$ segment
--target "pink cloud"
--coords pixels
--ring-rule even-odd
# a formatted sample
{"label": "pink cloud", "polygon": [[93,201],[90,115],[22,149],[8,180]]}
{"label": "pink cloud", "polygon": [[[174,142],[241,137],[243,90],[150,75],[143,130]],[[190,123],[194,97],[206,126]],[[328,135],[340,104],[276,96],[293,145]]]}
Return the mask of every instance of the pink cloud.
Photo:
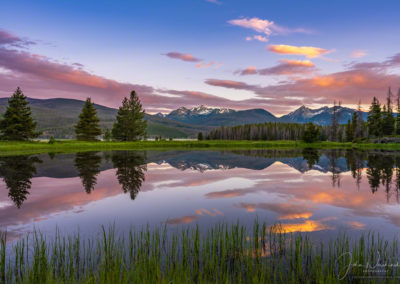
{"label": "pink cloud", "polygon": [[275,66],[267,68],[257,70],[256,68],[251,66],[244,69],[238,72],[240,75],[252,75],[256,74],[263,75],[282,75],[303,74],[301,75],[309,74],[315,70],[315,65],[311,61],[307,60],[281,60],[279,64]]}
{"label": "pink cloud", "polygon": [[293,105],[293,102],[285,101],[291,97],[299,97],[303,99],[298,101],[298,106],[302,104],[331,104],[333,100],[341,100],[345,104],[356,104],[361,99],[364,103],[368,104],[374,96],[382,100],[386,97],[386,91],[389,86],[400,86],[400,76],[394,73],[389,72],[390,69],[400,66],[400,54],[397,54],[382,62],[371,62],[350,64],[348,70],[329,74],[320,75],[315,75],[310,78],[301,78],[275,85],[265,86],[251,85],[244,82],[227,80],[213,79],[208,79],[204,82],[210,85],[232,89],[252,91],[259,98],[264,98],[270,100],[269,109],[273,110],[278,108],[274,103],[278,103],[280,109],[282,104]]}
{"label": "pink cloud", "polygon": [[366,56],[367,54],[365,50],[354,50],[350,55],[351,57],[356,58],[360,58]]}
{"label": "pink cloud", "polygon": [[303,28],[298,28],[292,29],[285,27],[277,25],[274,21],[271,21],[267,19],[262,19],[255,17],[251,18],[242,18],[230,20],[227,22],[232,25],[253,30],[264,35],[265,36],[257,35],[250,37],[246,37],[246,40],[251,40],[253,39],[264,42],[268,41],[268,36],[275,34],[276,35],[286,35],[292,33],[304,33],[308,34],[313,32]]}
{"label": "pink cloud", "polygon": [[177,52],[170,52],[166,54],[163,54],[173,59],[177,59],[188,62],[197,62],[202,61],[198,58],[197,58],[190,54],[185,54]]}

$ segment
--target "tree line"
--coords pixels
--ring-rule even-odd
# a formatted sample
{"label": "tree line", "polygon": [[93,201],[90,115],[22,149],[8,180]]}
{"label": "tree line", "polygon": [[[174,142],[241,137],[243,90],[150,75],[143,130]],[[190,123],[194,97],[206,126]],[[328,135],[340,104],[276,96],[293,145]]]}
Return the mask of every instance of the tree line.
{"label": "tree line", "polygon": [[[125,97],[122,102],[117,114],[116,119],[111,131],[107,129],[102,133],[99,123],[100,121],[91,98],[87,98],[79,115],[79,119],[77,123],[74,127],[77,140],[86,141],[96,141],[103,134],[104,140],[129,141],[134,141],[142,139],[146,136],[146,130],[147,124],[144,118],[145,111],[143,109],[140,101],[134,89],[130,94],[129,98]],[[19,86],[8,101],[8,106],[2,120],[0,120],[0,140],[15,141],[24,141],[33,139],[38,137],[41,133],[36,130],[36,123],[33,118],[29,103]],[[50,139],[51,143],[54,139]]]}
{"label": "tree line", "polygon": [[[314,124],[310,122],[306,124],[294,123],[284,123],[274,122],[233,126],[223,126],[212,130],[205,135],[205,139],[211,140],[302,140],[309,143],[319,141],[350,142],[359,142],[371,138],[380,138],[384,136],[400,135],[400,116],[394,114],[393,109],[395,105],[391,89],[389,87],[386,102],[383,106],[375,96],[370,106],[366,123],[363,119],[363,113],[361,109],[361,102],[359,102],[357,110],[353,113],[352,118],[348,120],[347,124],[340,124],[341,117],[340,116],[341,102],[334,101],[334,105],[332,109],[331,125],[323,126]],[[396,112],[400,114],[400,88],[396,100]],[[199,133],[198,138],[199,140],[203,139],[203,135]]]}

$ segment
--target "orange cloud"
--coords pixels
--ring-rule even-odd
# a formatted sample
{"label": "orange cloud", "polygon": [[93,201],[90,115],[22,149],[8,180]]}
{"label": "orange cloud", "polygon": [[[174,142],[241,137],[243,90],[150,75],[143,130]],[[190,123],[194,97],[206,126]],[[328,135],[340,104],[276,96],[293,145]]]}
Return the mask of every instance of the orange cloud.
{"label": "orange cloud", "polygon": [[272,45],[268,46],[268,50],[269,50],[276,53],[283,54],[304,55],[308,58],[312,58],[327,54],[332,52],[335,50],[331,50],[320,48],[308,46],[300,46],[302,47],[287,45]]}
{"label": "orange cloud", "polygon": [[281,63],[285,63],[292,66],[300,66],[309,67],[313,67],[315,66],[314,63],[308,60],[293,60],[284,59],[280,60]]}

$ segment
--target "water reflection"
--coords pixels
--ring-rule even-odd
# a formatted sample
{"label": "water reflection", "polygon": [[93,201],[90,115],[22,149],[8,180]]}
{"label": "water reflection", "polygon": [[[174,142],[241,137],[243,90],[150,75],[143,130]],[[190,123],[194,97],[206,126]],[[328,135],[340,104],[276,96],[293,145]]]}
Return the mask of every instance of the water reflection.
{"label": "water reflection", "polygon": [[81,178],[82,184],[86,192],[86,193],[90,194],[97,182],[96,176],[100,173],[100,169],[99,169],[102,158],[98,154],[98,152],[81,152],[76,154],[74,164],[77,169],[79,173],[79,177]]}
{"label": "water reflection", "polygon": [[130,197],[133,201],[139,192],[143,182],[145,181],[145,172],[147,171],[146,160],[146,156],[145,152],[120,151],[116,151],[112,153],[112,157],[113,167],[116,168],[116,175],[119,183],[122,187],[123,193],[130,193]]}
{"label": "water reflection", "polygon": [[[375,151],[335,150],[304,149],[300,150],[248,150],[224,151],[117,151],[6,157],[0,158],[0,213],[0,229],[6,225],[14,230],[22,230],[31,224],[44,224],[53,230],[55,225],[88,227],[116,220],[141,224],[151,221],[173,225],[203,222],[207,223],[222,218],[254,220],[254,216],[263,216],[271,223],[278,221],[286,231],[315,232],[326,232],[344,226],[357,230],[371,229],[372,224],[386,224],[388,232],[400,226],[399,190],[400,186],[400,152]],[[120,193],[129,193],[130,197]]]}
{"label": "water reflection", "polygon": [[35,164],[43,162],[37,157],[33,156],[18,156],[14,157],[0,157],[0,176],[3,177],[3,180],[8,190],[8,196],[13,202],[17,208],[20,208],[25,200],[27,199],[28,191],[31,187],[31,179],[36,172]]}

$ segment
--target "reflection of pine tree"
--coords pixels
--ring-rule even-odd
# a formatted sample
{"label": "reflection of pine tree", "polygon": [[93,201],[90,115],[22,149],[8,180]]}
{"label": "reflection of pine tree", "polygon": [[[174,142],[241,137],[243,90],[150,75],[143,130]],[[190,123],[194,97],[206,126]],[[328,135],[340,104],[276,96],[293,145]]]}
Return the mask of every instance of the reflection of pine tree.
{"label": "reflection of pine tree", "polygon": [[112,159],[114,167],[117,169],[116,175],[124,193],[129,192],[132,200],[134,200],[141,187],[142,184],[145,179],[145,171],[147,171],[146,158],[145,152],[119,151],[113,153]]}
{"label": "reflection of pine tree", "polygon": [[351,170],[352,176],[356,181],[357,189],[358,187],[359,190],[362,177],[362,170],[364,166],[364,154],[362,151],[352,150],[347,150],[346,153],[346,158],[347,168]]}
{"label": "reflection of pine tree", "polygon": [[391,185],[393,174],[394,160],[392,156],[385,156],[381,158],[382,166],[382,179],[381,181],[383,186],[385,186],[385,190],[387,198],[388,203],[390,198],[391,192]]}
{"label": "reflection of pine tree", "polygon": [[320,157],[319,156],[318,150],[313,148],[304,148],[302,152],[303,158],[307,160],[308,166],[310,170],[313,166],[315,164],[318,162]]}
{"label": "reflection of pine tree", "polygon": [[372,153],[368,155],[368,161],[367,166],[368,164],[367,174],[368,182],[369,182],[372,193],[375,193],[378,189],[380,184],[381,174],[381,168],[379,164],[380,155],[374,154],[373,155]]}
{"label": "reflection of pine tree", "polygon": [[15,156],[11,157],[0,157],[0,173],[9,191],[8,195],[17,207],[20,208],[25,200],[27,199],[28,191],[31,187],[31,179],[36,172],[36,168],[34,164],[43,162],[37,157],[33,156]]}
{"label": "reflection of pine tree", "polygon": [[332,175],[332,185],[333,187],[337,185],[339,188],[340,186],[340,169],[338,166],[338,158],[341,154],[339,150],[334,149],[327,152],[327,154],[326,154],[330,162],[331,169]]}
{"label": "reflection of pine tree", "polygon": [[385,155],[373,153],[368,154],[368,164],[367,175],[370,186],[373,193],[377,191],[381,183],[384,186],[388,201],[390,197],[391,186],[393,174],[393,169],[395,162],[391,155]]}
{"label": "reflection of pine tree", "polygon": [[396,178],[395,182],[396,198],[397,203],[400,203],[400,157],[396,157]]}
{"label": "reflection of pine tree", "polygon": [[76,154],[75,161],[75,166],[79,173],[79,177],[80,177],[85,190],[89,195],[93,189],[97,182],[96,176],[100,173],[99,167],[101,162],[101,157],[97,155],[97,152],[81,152]]}

